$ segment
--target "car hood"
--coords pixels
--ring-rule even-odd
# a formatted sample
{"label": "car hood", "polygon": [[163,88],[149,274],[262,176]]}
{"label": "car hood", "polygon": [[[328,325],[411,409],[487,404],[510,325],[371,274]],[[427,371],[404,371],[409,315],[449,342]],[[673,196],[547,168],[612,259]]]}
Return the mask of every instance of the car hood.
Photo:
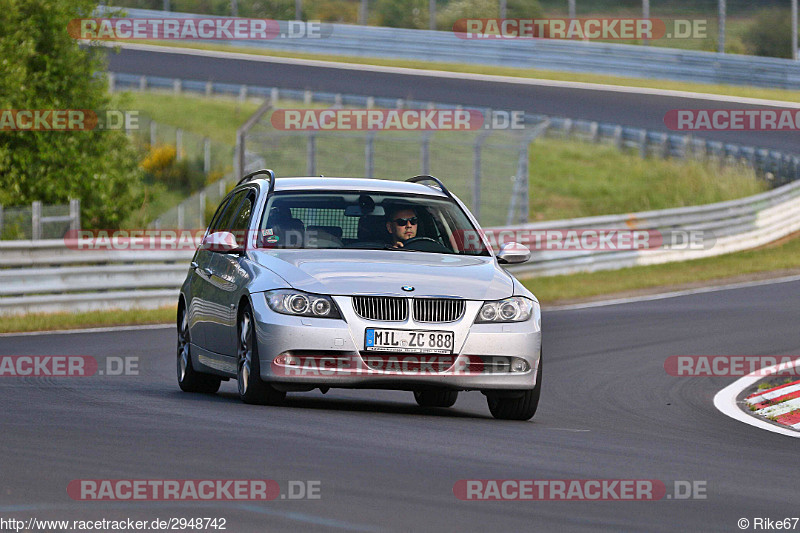
{"label": "car hood", "polygon": [[[444,254],[382,250],[260,250],[249,253],[251,259],[282,277],[294,288],[314,293],[337,295],[370,294],[409,296],[445,296],[458,297],[474,300],[490,300],[504,298],[513,295],[513,281],[510,275],[497,265],[493,257],[460,256]],[[268,290],[276,287],[258,287],[258,280],[252,290]],[[402,286],[414,286],[414,292],[403,291]]]}

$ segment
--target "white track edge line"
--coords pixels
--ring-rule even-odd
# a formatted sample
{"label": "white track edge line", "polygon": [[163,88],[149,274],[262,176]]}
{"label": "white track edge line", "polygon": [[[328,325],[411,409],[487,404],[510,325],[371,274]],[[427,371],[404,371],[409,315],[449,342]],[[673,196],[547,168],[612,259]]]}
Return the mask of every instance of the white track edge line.
{"label": "white track edge line", "polygon": [[[753,287],[772,284],[787,283],[796,281],[800,281],[800,274],[791,276],[771,279],[703,287],[692,289],[624,298],[597,301],[577,304],[573,304],[558,306],[552,306],[542,305],[543,310],[548,311],[562,311],[573,310],[650,301],[672,298],[697,294]],[[530,279],[535,281],[535,277]]]}
{"label": "white track edge line", "polygon": [[[796,438],[800,438],[800,431],[774,425],[745,413],[738,405],[736,401],[737,396],[745,389],[768,375],[775,373],[778,369],[785,370],[786,365],[774,365],[770,367],[760,369],[737,380],[717,393],[714,398],[714,406],[722,413],[736,420],[758,428]],[[793,366],[800,366],[800,358],[794,361]]]}
{"label": "white track edge line", "polygon": [[6,337],[29,336],[59,335],[64,334],[95,333],[100,333],[126,331],[153,330],[158,329],[164,329],[176,327],[173,322],[168,324],[154,324],[126,326],[116,326],[91,328],[60,330],[37,331],[23,332],[13,332],[0,334],[0,338]]}

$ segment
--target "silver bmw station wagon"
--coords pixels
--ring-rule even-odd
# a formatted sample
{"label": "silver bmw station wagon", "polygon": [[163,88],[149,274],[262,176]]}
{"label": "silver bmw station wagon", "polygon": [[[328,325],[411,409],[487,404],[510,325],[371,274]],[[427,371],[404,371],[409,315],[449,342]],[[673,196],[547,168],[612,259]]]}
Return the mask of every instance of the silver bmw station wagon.
{"label": "silver bmw station wagon", "polygon": [[528,421],[536,412],[541,392],[541,314],[538,299],[500,265],[527,261],[531,252],[522,245],[507,242],[496,254],[484,237],[475,218],[441,181],[431,176],[417,176],[404,181],[318,177],[276,178],[271,170],[261,170],[245,176],[219,206],[194,257],[179,296],[178,315],[177,372],[180,389],[189,392],[216,393],[222,380],[237,379],[240,398],[250,404],[280,404],[288,392],[323,391],[332,387],[408,390],[421,407],[449,407],[455,405],[459,391],[482,391],[494,418]]}

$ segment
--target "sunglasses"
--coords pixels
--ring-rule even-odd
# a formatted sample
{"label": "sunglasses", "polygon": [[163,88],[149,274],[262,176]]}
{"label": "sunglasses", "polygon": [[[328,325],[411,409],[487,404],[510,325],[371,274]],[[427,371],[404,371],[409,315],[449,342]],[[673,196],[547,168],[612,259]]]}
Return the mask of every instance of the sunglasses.
{"label": "sunglasses", "polygon": [[418,217],[414,216],[416,217],[406,218],[400,218],[394,219],[394,221],[398,226],[405,227],[409,223],[412,225],[417,225],[418,221]]}

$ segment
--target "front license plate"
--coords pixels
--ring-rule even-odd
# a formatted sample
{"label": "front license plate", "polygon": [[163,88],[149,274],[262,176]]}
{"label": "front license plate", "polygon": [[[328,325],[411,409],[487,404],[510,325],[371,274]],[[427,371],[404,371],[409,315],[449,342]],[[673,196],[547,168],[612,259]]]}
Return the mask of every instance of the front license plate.
{"label": "front license plate", "polygon": [[454,333],[446,331],[431,331],[427,330],[415,331],[390,329],[366,328],[365,350],[370,351],[397,352],[408,353],[424,353],[453,354]]}

